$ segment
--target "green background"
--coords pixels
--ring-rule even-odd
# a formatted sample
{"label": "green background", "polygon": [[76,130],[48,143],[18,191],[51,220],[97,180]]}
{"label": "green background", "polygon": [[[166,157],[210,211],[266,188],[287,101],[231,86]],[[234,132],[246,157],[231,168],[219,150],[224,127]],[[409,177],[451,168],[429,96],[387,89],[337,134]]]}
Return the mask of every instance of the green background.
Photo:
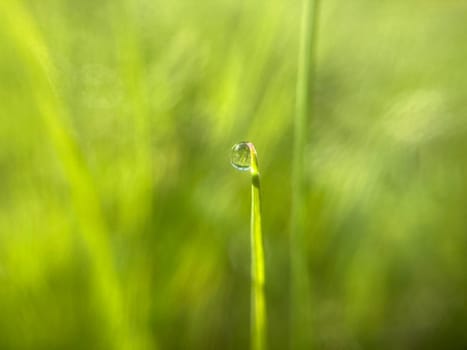
{"label": "green background", "polygon": [[[301,0],[100,0],[3,0],[0,4],[0,349],[247,349],[249,345],[249,177],[236,171],[229,165],[230,147],[238,141],[251,140],[258,150],[263,186],[263,217],[266,257],[269,349],[288,349],[291,331],[289,325],[290,294],[289,251],[293,125]],[[467,345],[467,103],[467,3],[459,0],[322,1],[319,10],[306,156],[306,232],[312,321],[306,326],[315,349],[465,349]]]}

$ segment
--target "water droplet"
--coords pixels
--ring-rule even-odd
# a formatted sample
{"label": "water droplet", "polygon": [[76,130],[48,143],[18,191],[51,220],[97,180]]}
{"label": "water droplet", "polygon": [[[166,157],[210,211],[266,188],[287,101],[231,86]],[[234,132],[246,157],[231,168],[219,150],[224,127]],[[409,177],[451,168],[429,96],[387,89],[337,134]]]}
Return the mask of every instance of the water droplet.
{"label": "water droplet", "polygon": [[250,147],[248,142],[242,142],[236,144],[232,147],[231,162],[232,166],[241,171],[246,171],[250,170],[251,164],[251,158]]}

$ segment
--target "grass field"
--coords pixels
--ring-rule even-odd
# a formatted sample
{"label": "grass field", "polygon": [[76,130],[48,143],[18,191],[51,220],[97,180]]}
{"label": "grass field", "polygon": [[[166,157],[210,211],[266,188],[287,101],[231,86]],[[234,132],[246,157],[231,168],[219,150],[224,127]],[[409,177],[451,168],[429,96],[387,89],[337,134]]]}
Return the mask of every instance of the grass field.
{"label": "grass field", "polygon": [[[258,150],[262,185],[262,218],[265,249],[268,349],[288,349],[297,337],[304,338],[305,349],[394,350],[467,349],[467,100],[467,3],[460,0],[320,1],[313,47],[313,80],[306,98],[311,103],[302,144],[294,142],[294,125],[302,0],[112,0],[4,0],[0,2],[0,350],[43,349],[249,349],[250,339],[249,177],[240,175],[230,166],[230,150],[234,143],[250,139]],[[291,267],[294,250],[289,249],[294,216],[293,177],[294,151],[304,153],[300,208],[303,213],[301,252],[304,263],[303,275]],[[307,292],[301,296],[306,320],[291,316],[298,303],[290,285],[293,281],[307,281]]]}

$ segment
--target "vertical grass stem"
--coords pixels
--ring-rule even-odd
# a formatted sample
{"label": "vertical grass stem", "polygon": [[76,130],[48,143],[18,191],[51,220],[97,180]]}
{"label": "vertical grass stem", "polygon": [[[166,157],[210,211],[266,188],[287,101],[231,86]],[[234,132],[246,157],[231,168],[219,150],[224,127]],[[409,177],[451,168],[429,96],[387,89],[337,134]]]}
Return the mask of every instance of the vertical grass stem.
{"label": "vertical grass stem", "polygon": [[260,177],[256,152],[253,144],[249,143],[251,158],[251,166],[250,170],[252,178],[251,191],[251,226],[250,230],[251,248],[251,273],[252,277],[251,298],[251,327],[252,343],[251,348],[255,350],[261,350],[265,349],[266,343],[265,335],[266,325],[266,310],[264,290],[265,280],[264,254],[263,243],[261,217],[261,205],[260,182]]}
{"label": "vertical grass stem", "polygon": [[318,0],[303,0],[302,16],[301,21],[296,92],[296,107],[294,123],[294,135],[292,181],[292,203],[290,248],[291,270],[291,327],[290,348],[296,350],[311,348],[311,307],[309,274],[307,266],[307,258],[306,249],[307,243],[305,233],[306,198],[305,187],[305,151],[307,135],[307,121],[310,116],[311,93],[310,88],[311,84],[313,41],[315,34],[315,28]]}
{"label": "vertical grass stem", "polygon": [[266,307],[264,287],[265,285],[265,269],[261,217],[260,176],[256,151],[254,145],[250,142],[242,142],[233,146],[231,163],[237,169],[241,171],[249,171],[251,175],[251,214],[250,231],[251,253],[251,314],[250,318],[251,336],[251,350],[262,350],[266,349]]}

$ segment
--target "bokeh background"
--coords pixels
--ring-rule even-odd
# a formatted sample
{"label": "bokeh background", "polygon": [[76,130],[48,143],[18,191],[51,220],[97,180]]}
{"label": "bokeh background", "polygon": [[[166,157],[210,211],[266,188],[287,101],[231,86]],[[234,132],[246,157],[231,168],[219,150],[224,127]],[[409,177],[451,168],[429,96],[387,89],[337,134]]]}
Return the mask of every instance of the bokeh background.
{"label": "bokeh background", "polygon": [[[257,146],[262,174],[270,349],[287,349],[291,340],[289,252],[293,124],[301,0],[100,0],[3,0],[0,4],[0,349],[247,349],[249,345],[249,177],[236,171],[229,165],[230,147],[245,138]],[[467,2],[459,0],[435,0],[347,1],[323,0],[319,8],[312,99],[306,154],[306,233],[312,319],[306,327],[315,349],[467,349],[467,103]]]}

